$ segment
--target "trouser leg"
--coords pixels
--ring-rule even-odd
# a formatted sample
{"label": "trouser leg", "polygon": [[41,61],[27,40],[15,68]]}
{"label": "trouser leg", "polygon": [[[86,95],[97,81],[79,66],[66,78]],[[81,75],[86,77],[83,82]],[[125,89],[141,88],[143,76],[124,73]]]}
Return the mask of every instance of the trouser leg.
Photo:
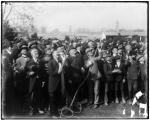
{"label": "trouser leg", "polygon": [[52,92],[50,93],[49,94],[49,99],[50,111],[50,115],[55,115],[57,113],[57,109],[55,103],[55,97],[53,92]]}
{"label": "trouser leg", "polygon": [[130,100],[132,97],[132,88],[133,84],[132,86],[132,80],[128,80],[128,96]]}
{"label": "trouser leg", "polygon": [[94,104],[98,104],[99,100],[99,83],[100,81],[99,80],[95,80],[94,85]]}
{"label": "trouser leg", "polygon": [[125,101],[124,88],[124,86],[123,81],[120,81],[120,86],[121,92],[122,102],[126,102]]}
{"label": "trouser leg", "polygon": [[137,80],[134,80],[133,87],[133,95],[135,95],[137,91],[138,85]]}
{"label": "trouser leg", "polygon": [[115,85],[115,99],[118,99],[118,82],[116,80]]}
{"label": "trouser leg", "polygon": [[93,87],[94,85],[94,84],[92,80],[88,80],[88,94],[89,98],[88,96],[89,102],[93,102],[93,99],[94,95],[93,97],[94,91]]}
{"label": "trouser leg", "polygon": [[108,102],[108,82],[106,82],[105,85],[105,90],[104,101],[106,105]]}

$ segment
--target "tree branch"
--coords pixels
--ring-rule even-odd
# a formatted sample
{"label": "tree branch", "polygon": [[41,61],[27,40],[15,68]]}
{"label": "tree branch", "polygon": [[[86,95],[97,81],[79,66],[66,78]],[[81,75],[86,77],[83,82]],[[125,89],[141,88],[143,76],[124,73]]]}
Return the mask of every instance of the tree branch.
{"label": "tree branch", "polygon": [[12,10],[13,7],[12,4],[9,12],[5,18],[6,21],[7,19],[10,14]]}

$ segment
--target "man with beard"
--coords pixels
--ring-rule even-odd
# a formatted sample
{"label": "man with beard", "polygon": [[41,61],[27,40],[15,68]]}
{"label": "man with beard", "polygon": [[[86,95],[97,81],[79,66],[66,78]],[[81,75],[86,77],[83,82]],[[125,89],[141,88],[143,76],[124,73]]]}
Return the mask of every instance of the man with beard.
{"label": "man with beard", "polygon": [[33,115],[35,115],[39,113],[39,108],[41,108],[41,90],[43,85],[44,75],[43,70],[44,72],[44,67],[42,62],[39,58],[39,52],[37,48],[35,47],[30,50],[30,51],[32,58],[28,61],[26,66],[27,68],[28,75],[29,81],[29,89],[30,105],[32,106],[33,110]]}

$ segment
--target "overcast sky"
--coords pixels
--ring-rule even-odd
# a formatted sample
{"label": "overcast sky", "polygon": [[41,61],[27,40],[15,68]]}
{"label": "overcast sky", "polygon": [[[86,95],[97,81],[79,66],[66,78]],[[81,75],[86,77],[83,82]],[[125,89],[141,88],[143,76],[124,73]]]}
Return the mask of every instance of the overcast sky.
{"label": "overcast sky", "polygon": [[104,3],[100,2],[94,3],[81,3],[83,2],[77,3],[54,3],[50,2],[48,3],[22,3],[18,5],[21,6],[28,8],[29,7],[35,10],[29,13],[34,16],[35,24],[38,28],[44,26],[48,29],[46,30],[51,30],[57,28],[63,31],[68,31],[70,25],[71,25],[73,30],[84,27],[87,28],[95,30],[108,29],[115,29],[117,19],[119,22],[119,28],[128,29],[146,29],[147,25],[147,4],[145,3]]}

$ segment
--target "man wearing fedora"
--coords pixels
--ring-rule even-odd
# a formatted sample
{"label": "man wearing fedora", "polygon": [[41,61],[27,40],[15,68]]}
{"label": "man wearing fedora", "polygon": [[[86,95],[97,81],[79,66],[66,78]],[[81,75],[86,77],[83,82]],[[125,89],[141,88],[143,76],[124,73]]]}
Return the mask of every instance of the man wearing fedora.
{"label": "man wearing fedora", "polygon": [[43,63],[39,57],[39,52],[37,47],[32,47],[30,51],[31,55],[31,59],[28,61],[26,66],[28,79],[29,79],[29,83],[28,92],[30,100],[30,106],[32,107],[33,111],[33,115],[35,115],[39,113],[39,108],[41,108],[41,90],[43,86],[44,82],[44,67]]}

